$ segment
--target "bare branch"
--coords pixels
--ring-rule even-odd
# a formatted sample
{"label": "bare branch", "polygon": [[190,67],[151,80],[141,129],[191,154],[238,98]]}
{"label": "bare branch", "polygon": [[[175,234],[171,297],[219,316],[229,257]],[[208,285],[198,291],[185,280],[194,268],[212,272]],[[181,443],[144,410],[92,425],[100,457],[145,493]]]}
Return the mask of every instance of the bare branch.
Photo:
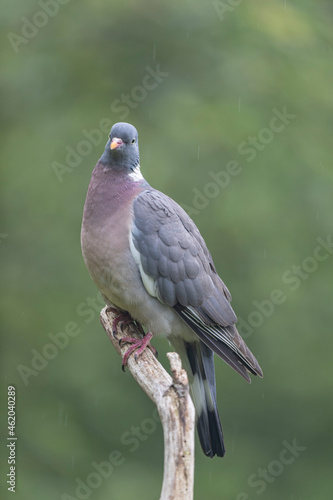
{"label": "bare branch", "polygon": [[[156,406],[161,420],[164,436],[164,469],[163,482],[160,500],[193,500],[194,465],[194,443],[195,413],[193,404],[189,394],[189,389],[187,375],[181,366],[181,361],[177,353],[168,353],[172,374],[172,378],[157,360],[150,349],[146,349],[136,361],[132,354],[128,361],[128,368],[134,378]],[[100,320],[108,336],[118,353],[123,358],[129,346],[119,344],[119,340],[123,337],[128,336],[135,338],[141,338],[138,330],[132,322],[124,327],[124,331],[117,327],[117,338],[113,337],[112,327],[115,314],[106,307],[101,311]]]}

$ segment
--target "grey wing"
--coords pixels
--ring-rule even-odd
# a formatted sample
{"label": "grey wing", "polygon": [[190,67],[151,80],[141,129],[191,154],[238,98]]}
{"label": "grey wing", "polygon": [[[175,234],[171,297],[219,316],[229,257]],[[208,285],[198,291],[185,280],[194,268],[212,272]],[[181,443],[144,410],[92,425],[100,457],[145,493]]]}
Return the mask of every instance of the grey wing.
{"label": "grey wing", "polygon": [[231,296],[227,288],[217,273],[210,253],[196,225],[181,207],[173,200],[157,190],[145,190],[135,200],[133,206],[134,215],[131,236],[131,247],[139,266],[142,279],[148,292],[174,309],[198,336],[207,345],[247,380],[250,380],[247,371],[263,376],[261,370],[256,360],[237,331],[235,325],[237,318],[230,303]]}

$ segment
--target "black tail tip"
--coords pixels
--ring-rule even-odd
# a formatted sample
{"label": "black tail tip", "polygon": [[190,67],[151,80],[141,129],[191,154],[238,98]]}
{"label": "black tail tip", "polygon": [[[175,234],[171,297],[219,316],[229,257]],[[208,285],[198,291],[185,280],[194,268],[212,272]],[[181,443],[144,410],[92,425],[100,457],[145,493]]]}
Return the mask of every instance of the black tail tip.
{"label": "black tail tip", "polygon": [[224,457],[226,450],[225,450],[223,434],[219,418],[218,417],[215,412],[208,411],[208,415],[203,413],[198,417],[197,424],[197,428],[199,439],[202,449],[204,453],[207,457],[212,458],[215,456]]}
{"label": "black tail tip", "polygon": [[218,450],[211,450],[213,449],[207,450],[203,450],[205,455],[210,458],[214,458],[215,456],[223,458],[224,457],[226,452],[224,447]]}

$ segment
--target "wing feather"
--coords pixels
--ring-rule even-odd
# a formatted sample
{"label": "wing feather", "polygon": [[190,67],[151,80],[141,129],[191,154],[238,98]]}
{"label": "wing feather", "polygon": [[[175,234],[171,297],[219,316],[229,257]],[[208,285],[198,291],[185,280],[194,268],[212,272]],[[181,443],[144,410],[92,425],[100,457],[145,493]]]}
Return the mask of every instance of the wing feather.
{"label": "wing feather", "polygon": [[217,273],[210,253],[197,227],[183,209],[169,197],[154,189],[147,189],[138,195],[133,204],[133,224],[131,232],[131,249],[133,256],[139,267],[142,279],[148,293],[174,308],[177,313],[190,327],[202,341],[246,379],[250,380],[247,371],[262,376],[262,371],[257,361],[239,334],[235,326],[237,319],[231,305],[231,294]]}

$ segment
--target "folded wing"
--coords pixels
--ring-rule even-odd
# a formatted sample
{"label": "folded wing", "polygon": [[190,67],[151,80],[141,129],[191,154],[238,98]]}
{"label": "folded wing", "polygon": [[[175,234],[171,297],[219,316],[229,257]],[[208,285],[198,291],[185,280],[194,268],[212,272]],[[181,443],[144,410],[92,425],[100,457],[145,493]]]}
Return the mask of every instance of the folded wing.
{"label": "folded wing", "polygon": [[143,282],[148,292],[173,308],[202,341],[241,375],[250,382],[248,371],[256,375],[262,376],[262,371],[257,361],[240,336],[235,326],[237,319],[230,303],[231,296],[226,286],[217,273],[210,253],[198,229],[192,220],[180,206],[170,198],[157,190],[150,189],[142,192],[135,200],[133,206],[134,215],[131,236],[131,249],[133,256],[139,267]]}

